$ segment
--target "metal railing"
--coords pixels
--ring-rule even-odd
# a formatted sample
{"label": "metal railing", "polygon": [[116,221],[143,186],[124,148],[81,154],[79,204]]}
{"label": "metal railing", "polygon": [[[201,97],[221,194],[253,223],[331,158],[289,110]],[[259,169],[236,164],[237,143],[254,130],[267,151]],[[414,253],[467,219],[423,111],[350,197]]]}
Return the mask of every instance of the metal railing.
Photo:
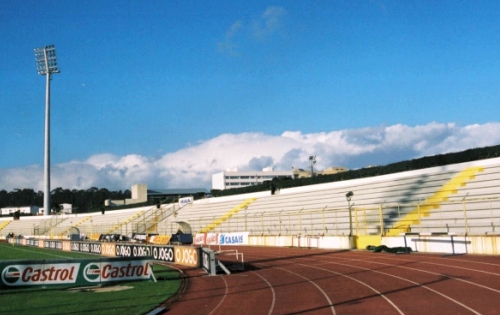
{"label": "metal railing", "polygon": [[[470,234],[479,235],[500,233],[500,198],[469,199],[465,198],[459,201],[435,203],[391,204],[383,204],[371,206],[351,208],[353,235],[391,235],[390,231],[423,232],[455,232],[459,234]],[[240,213],[215,227],[212,232],[248,232],[254,235],[349,235],[350,230],[349,217],[349,208],[330,208],[326,206],[321,209],[303,209],[295,211],[268,211]],[[213,215],[209,216],[203,216],[191,221],[193,232],[197,233],[204,227],[217,220],[220,216]]]}
{"label": "metal railing", "polygon": [[[250,207],[236,214],[224,221],[218,223],[211,232],[219,233],[236,232],[248,232],[253,235],[349,235],[351,228],[354,235],[398,235],[397,231],[416,232],[453,232],[463,235],[481,235],[500,234],[500,198],[465,198],[455,201],[444,201],[440,203],[388,204],[383,204],[364,207],[353,205],[350,212],[348,206],[341,208],[332,208],[327,206],[317,209],[303,209],[291,211],[280,210],[252,212]],[[153,228],[163,234],[173,233],[172,225],[175,220],[175,210],[171,207],[167,206],[161,209],[150,209],[134,220],[122,225],[116,233],[124,235],[129,235],[135,232],[151,232]],[[24,226],[19,226],[13,231],[17,234],[30,235],[44,235],[55,234],[59,224],[64,221],[64,217],[55,217],[38,224],[34,222]],[[88,236],[105,233],[118,223],[110,222],[95,224],[91,219],[83,225],[78,227],[80,231]],[[223,214],[213,214],[198,217],[190,220],[191,228],[194,234],[199,233],[201,229],[217,221]],[[9,225],[0,231],[0,235],[6,235],[9,230]],[[350,214],[352,217],[352,227],[349,222]]]}

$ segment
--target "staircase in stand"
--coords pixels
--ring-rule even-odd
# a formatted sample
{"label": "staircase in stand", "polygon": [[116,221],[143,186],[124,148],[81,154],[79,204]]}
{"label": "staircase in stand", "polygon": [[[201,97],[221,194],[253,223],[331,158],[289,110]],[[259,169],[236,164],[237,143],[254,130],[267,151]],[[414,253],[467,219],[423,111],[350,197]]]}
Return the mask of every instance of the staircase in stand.
{"label": "staircase in stand", "polygon": [[220,217],[220,218],[216,219],[210,224],[200,230],[200,233],[206,233],[213,230],[221,224],[226,221],[241,210],[245,208],[257,199],[255,198],[251,198],[246,200],[242,203],[236,206],[232,209]]}
{"label": "staircase in stand", "polygon": [[436,192],[431,196],[425,200],[395,224],[387,231],[386,235],[391,236],[396,236],[402,233],[410,232],[410,225],[420,224],[420,218],[429,216],[431,211],[434,209],[439,209],[441,202],[444,202],[448,200],[450,195],[457,193],[459,188],[466,186],[468,181],[475,179],[477,173],[484,171],[484,167],[471,167],[462,171],[446,183]]}

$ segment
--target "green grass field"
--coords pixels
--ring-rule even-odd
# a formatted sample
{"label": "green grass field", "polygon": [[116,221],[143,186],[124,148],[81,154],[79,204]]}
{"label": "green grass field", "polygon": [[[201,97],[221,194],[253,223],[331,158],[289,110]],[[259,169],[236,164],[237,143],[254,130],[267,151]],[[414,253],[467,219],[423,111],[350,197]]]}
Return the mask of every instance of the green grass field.
{"label": "green grass field", "polygon": [[[181,282],[179,273],[167,267],[155,264],[153,269],[157,282],[148,281],[134,282],[120,282],[119,285],[133,287],[128,290],[104,292],[95,292],[79,291],[57,288],[43,288],[37,287],[17,289],[0,289],[0,314],[14,314],[18,315],[39,314],[82,314],[133,315],[144,314],[152,310],[177,292]],[[0,243],[0,260],[39,259],[91,258],[96,255],[42,249],[30,247],[13,246],[5,243]]]}

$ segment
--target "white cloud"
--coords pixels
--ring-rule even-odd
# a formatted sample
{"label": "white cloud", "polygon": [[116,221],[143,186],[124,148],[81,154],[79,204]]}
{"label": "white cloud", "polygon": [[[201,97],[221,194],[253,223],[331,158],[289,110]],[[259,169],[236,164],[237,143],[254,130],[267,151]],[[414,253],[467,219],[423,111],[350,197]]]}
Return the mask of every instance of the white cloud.
{"label": "white cloud", "polygon": [[[306,134],[299,131],[286,131],[277,136],[258,133],[224,134],[174,152],[168,153],[159,158],[146,157],[135,154],[120,157],[110,154],[100,154],[81,161],[71,161],[52,166],[51,186],[72,189],[87,189],[93,186],[114,190],[128,189],[135,183],[146,183],[151,188],[211,188],[211,175],[226,169],[236,167],[241,170],[259,170],[272,164],[276,170],[287,170],[292,167],[307,168],[309,155],[317,155],[317,168],[322,169],[332,166],[345,166],[349,168],[357,168],[369,165],[382,165],[414,158],[500,144],[500,123],[475,124],[461,127],[451,123],[433,123],[411,127],[402,124]],[[43,168],[40,164],[8,169],[0,169],[0,188],[10,191],[16,188],[32,188],[36,190],[43,190]]]}
{"label": "white cloud", "polygon": [[273,6],[269,6],[258,20],[254,21],[253,26],[252,34],[254,37],[261,38],[266,37],[280,30],[283,26],[283,19],[286,14],[286,10],[281,7]]}
{"label": "white cloud", "polygon": [[240,56],[242,52],[240,46],[244,45],[245,37],[247,36],[255,41],[255,39],[261,40],[267,38],[283,29],[283,19],[286,14],[286,10],[281,7],[273,6],[268,6],[260,17],[252,21],[245,21],[239,20],[233,23],[225,33],[224,35],[224,39],[217,43],[218,52],[226,53],[232,56]]}
{"label": "white cloud", "polygon": [[233,23],[229,29],[230,30],[226,31],[225,37],[223,41],[219,42],[218,43],[218,50],[221,52],[227,53],[230,55],[234,56],[238,56],[239,54],[238,50],[238,46],[234,41],[234,39],[238,34],[241,30],[243,26],[241,21],[236,21],[238,22]]}

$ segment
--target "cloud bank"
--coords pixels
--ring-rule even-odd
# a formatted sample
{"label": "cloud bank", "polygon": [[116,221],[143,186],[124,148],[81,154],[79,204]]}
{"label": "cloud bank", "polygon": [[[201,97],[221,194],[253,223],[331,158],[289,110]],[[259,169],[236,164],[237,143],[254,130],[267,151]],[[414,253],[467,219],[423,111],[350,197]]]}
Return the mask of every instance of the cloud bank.
{"label": "cloud bank", "polygon": [[[93,186],[113,190],[125,190],[137,183],[145,183],[151,188],[161,189],[174,188],[211,188],[211,175],[235,166],[240,170],[259,170],[268,166],[273,166],[275,170],[289,170],[293,167],[298,168],[307,168],[309,155],[317,155],[316,168],[320,170],[333,166],[343,166],[353,169],[373,165],[381,165],[426,156],[461,151],[472,148],[496,145],[500,143],[500,123],[492,123],[458,126],[453,123],[437,123],[433,122],[426,125],[408,126],[402,124],[306,134],[299,131],[286,131],[279,135],[270,135],[258,133],[225,134],[155,158],[134,154],[121,156],[105,153],[92,156],[86,160],[61,163],[51,167],[51,188],[61,187],[69,189],[87,189]],[[7,169],[0,169],[0,189],[8,190],[30,188],[43,191],[43,165],[30,165],[30,166]]]}

